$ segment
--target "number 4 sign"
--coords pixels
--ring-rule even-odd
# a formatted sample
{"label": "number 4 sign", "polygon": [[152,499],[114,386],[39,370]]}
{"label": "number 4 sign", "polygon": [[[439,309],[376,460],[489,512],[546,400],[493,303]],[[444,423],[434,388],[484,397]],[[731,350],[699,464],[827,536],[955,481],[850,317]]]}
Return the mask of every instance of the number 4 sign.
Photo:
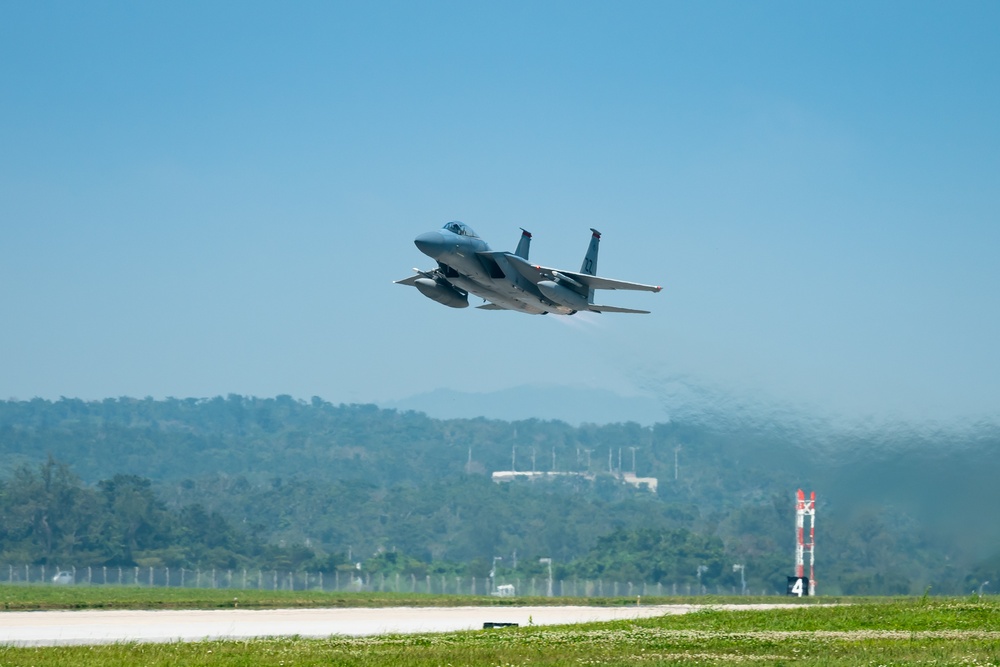
{"label": "number 4 sign", "polygon": [[809,595],[809,579],[806,577],[790,577],[787,578],[787,595],[800,597]]}

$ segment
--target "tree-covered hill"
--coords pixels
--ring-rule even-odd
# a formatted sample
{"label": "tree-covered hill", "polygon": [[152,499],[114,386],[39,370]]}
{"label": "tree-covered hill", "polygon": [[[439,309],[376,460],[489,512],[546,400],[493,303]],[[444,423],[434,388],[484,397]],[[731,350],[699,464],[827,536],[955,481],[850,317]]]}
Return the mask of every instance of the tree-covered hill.
{"label": "tree-covered hill", "polygon": [[[12,510],[0,539],[0,556],[45,559],[68,547],[98,562],[144,559],[161,563],[256,562],[269,558],[315,563],[355,554],[403,553],[416,562],[485,563],[497,554],[518,552],[523,558],[552,557],[582,573],[648,566],[646,575],[674,571],[663,557],[636,556],[644,550],[668,550],[647,531],[680,539],[683,548],[716,555],[710,578],[731,580],[721,565],[740,561],[757,587],[771,586],[791,569],[794,489],[818,492],[818,551],[828,592],[909,592],[927,585],[956,589],[989,576],[1000,552],[998,528],[963,524],[969,508],[997,504],[993,481],[1000,475],[1000,437],[994,424],[980,424],[964,429],[843,429],[792,418],[690,419],[644,427],[631,423],[574,427],[558,421],[435,420],[418,413],[280,397],[264,399],[231,395],[209,399],[113,399],[91,402],[69,399],[0,402],[0,467],[6,503],[29,496],[38,467],[71,471],[73,492],[62,495],[77,524],[91,526],[58,541],[51,514],[60,511],[55,497],[31,519]],[[156,494],[146,517],[117,551],[108,547],[114,515],[92,525],[84,518],[114,511],[117,488],[136,489],[125,498]],[[494,485],[489,474],[515,469],[581,473],[554,480]],[[621,472],[659,479],[656,495],[621,484]],[[229,540],[201,545],[212,521]]]}

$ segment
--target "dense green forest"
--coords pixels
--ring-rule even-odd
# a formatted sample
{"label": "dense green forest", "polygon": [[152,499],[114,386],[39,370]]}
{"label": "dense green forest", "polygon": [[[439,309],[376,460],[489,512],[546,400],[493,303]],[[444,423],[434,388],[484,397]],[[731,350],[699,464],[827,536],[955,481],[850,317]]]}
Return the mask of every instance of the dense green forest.
{"label": "dense green forest", "polygon": [[[996,505],[1000,454],[1000,429],[992,424],[930,429],[885,426],[849,429],[783,416],[690,419],[645,427],[632,423],[574,427],[555,421],[433,420],[422,414],[281,397],[265,399],[230,395],[211,399],[109,399],[95,403],[69,399],[0,402],[0,562],[330,570],[363,561],[368,572],[487,574],[496,555],[527,573],[540,572],[539,557],[553,558],[560,577],[600,578],[682,585],[702,580],[705,585],[739,586],[733,563],[743,564],[750,589],[780,591],[792,569],[795,488],[817,492],[817,575],[822,592],[847,594],[965,592],[987,580],[1000,581],[1000,529],[982,519],[981,508]],[[492,483],[490,472],[511,469],[582,473],[545,480]],[[621,483],[622,472],[659,479],[656,493]]]}

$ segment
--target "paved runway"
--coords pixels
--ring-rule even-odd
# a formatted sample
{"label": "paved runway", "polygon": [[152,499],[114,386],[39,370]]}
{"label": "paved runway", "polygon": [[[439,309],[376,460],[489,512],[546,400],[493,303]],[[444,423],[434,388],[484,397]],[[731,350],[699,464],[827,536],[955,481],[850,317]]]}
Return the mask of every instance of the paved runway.
{"label": "paved runway", "polygon": [[193,641],[209,639],[281,636],[326,637],[332,635],[358,636],[397,633],[439,632],[483,628],[484,622],[496,622],[543,625],[615,620],[685,613],[693,608],[690,604],[640,607],[567,607],[347,608],[265,610],[61,611],[29,612],[0,612],[0,644],[26,646],[136,642]]}
{"label": "paved runway", "polygon": [[[542,606],[538,607],[442,607],[342,608],[257,610],[180,610],[146,611],[141,610],[0,612],[0,645],[39,646],[125,642],[157,642],[285,636],[326,637],[333,635],[354,636],[435,632],[482,629],[485,622],[547,625],[630,619],[687,613],[707,605],[657,605],[637,607]],[[790,604],[749,604],[745,605],[710,605],[715,609],[764,609],[802,605]]]}

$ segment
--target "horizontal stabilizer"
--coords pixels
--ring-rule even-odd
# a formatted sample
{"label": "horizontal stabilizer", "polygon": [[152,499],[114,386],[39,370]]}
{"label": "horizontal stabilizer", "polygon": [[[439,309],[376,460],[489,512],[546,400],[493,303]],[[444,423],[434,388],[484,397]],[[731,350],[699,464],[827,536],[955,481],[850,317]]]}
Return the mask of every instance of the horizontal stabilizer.
{"label": "horizontal stabilizer", "polygon": [[621,307],[602,305],[593,304],[589,306],[588,310],[594,312],[609,312],[616,313],[639,314],[649,314],[650,311],[625,308]]}

